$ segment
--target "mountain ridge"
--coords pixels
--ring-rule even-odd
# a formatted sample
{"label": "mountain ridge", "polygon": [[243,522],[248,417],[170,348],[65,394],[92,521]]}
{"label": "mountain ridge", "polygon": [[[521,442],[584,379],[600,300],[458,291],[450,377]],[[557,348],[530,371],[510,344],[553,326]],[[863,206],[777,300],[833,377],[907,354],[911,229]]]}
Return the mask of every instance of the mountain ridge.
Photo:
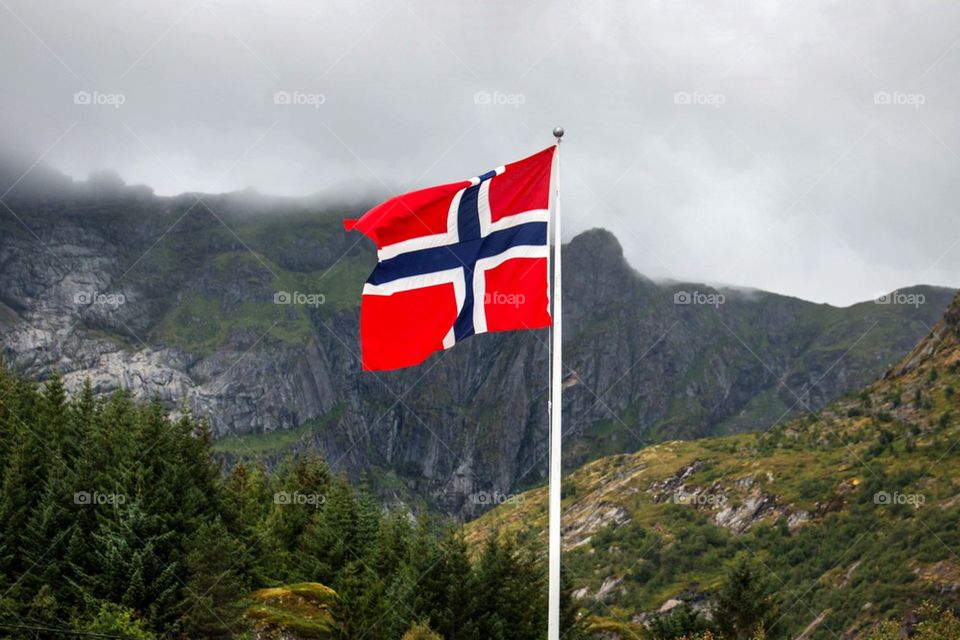
{"label": "mountain ridge", "polygon": [[[171,407],[184,406],[209,416],[225,458],[277,456],[283,448],[318,448],[331,463],[400,501],[422,496],[446,511],[470,518],[488,508],[476,495],[510,492],[543,480],[546,454],[546,332],[480,335],[412,370],[374,375],[360,371],[357,301],[376,257],[369,244],[342,232],[340,220],[351,212],[323,210],[314,201],[231,194],[158,197],[141,188],[117,187],[106,193],[78,188],[7,198],[20,220],[0,216],[0,338],[4,360],[16,370],[41,379],[58,369],[73,390],[89,377],[99,394],[125,387],[138,397],[158,396]],[[567,465],[575,466],[606,453],[631,451],[649,441],[755,429],[806,407],[814,408],[878,375],[914,345],[952,295],[944,288],[922,287],[908,291],[925,297],[921,306],[871,304],[840,309],[767,293],[745,295],[695,284],[660,285],[633,270],[612,233],[595,229],[572,238],[565,252],[565,423],[569,425]],[[323,294],[323,305],[274,304],[280,293]]]}

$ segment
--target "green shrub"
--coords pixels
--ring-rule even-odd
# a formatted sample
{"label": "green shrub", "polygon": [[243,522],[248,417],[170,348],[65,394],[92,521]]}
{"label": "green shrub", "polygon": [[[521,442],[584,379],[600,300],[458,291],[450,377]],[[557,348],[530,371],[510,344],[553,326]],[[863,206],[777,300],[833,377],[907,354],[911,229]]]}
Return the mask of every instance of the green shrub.
{"label": "green shrub", "polygon": [[430,629],[428,623],[418,623],[414,625],[403,635],[402,640],[443,640],[443,638],[438,634]]}
{"label": "green shrub", "polygon": [[113,603],[103,603],[92,621],[85,625],[83,630],[90,634],[101,634],[101,636],[130,638],[132,640],[153,640],[157,637],[146,628],[142,620],[137,619],[132,610]]}
{"label": "green shrub", "polygon": [[[952,611],[943,609],[937,605],[927,602],[920,606],[915,612],[918,621],[911,636],[912,640],[960,640],[960,620]],[[898,640],[902,639],[901,630],[902,625],[895,621],[885,621],[880,624],[866,636],[865,640]]]}

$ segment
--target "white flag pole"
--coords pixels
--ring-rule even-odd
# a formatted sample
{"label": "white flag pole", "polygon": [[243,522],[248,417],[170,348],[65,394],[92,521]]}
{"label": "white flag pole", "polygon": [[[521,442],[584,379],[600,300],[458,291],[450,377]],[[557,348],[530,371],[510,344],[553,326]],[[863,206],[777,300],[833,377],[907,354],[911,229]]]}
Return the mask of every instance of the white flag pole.
{"label": "white flag pole", "polygon": [[560,170],[560,149],[564,128],[556,127],[553,131],[556,141],[556,172],[554,176],[554,207],[552,223],[553,248],[552,273],[551,316],[552,320],[550,353],[550,442],[549,483],[549,569],[548,640],[559,640],[560,635],[561,503],[561,448],[562,432],[561,415],[562,357],[561,346],[562,342],[561,321],[562,317],[561,282]]}

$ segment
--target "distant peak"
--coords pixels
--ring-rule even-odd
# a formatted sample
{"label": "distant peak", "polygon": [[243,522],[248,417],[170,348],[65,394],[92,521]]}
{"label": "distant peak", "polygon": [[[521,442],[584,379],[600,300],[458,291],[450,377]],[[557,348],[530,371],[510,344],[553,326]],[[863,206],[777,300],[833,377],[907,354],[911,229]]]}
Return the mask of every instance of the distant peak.
{"label": "distant peak", "polygon": [[91,189],[105,191],[118,191],[126,188],[126,183],[116,171],[111,169],[101,169],[90,173],[86,182],[86,186]]}
{"label": "distant peak", "polygon": [[600,252],[615,257],[623,258],[623,250],[621,244],[613,233],[606,229],[602,228],[594,228],[580,233],[571,240],[569,244],[570,248],[575,251]]}

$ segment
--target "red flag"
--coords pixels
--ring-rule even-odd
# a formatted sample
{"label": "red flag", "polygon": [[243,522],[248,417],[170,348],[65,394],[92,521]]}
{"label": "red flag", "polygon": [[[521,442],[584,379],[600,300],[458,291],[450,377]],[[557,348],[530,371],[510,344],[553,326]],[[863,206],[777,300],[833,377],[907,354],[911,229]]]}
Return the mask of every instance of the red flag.
{"label": "red flag", "polygon": [[346,230],[356,229],[377,243],[379,263],[364,286],[361,305],[361,340],[363,367],[367,370],[395,369],[419,364],[435,351],[446,349],[476,333],[549,327],[547,222],[549,215],[554,146],[532,156],[471,179],[399,195],[371,209],[358,220],[345,220]]}

